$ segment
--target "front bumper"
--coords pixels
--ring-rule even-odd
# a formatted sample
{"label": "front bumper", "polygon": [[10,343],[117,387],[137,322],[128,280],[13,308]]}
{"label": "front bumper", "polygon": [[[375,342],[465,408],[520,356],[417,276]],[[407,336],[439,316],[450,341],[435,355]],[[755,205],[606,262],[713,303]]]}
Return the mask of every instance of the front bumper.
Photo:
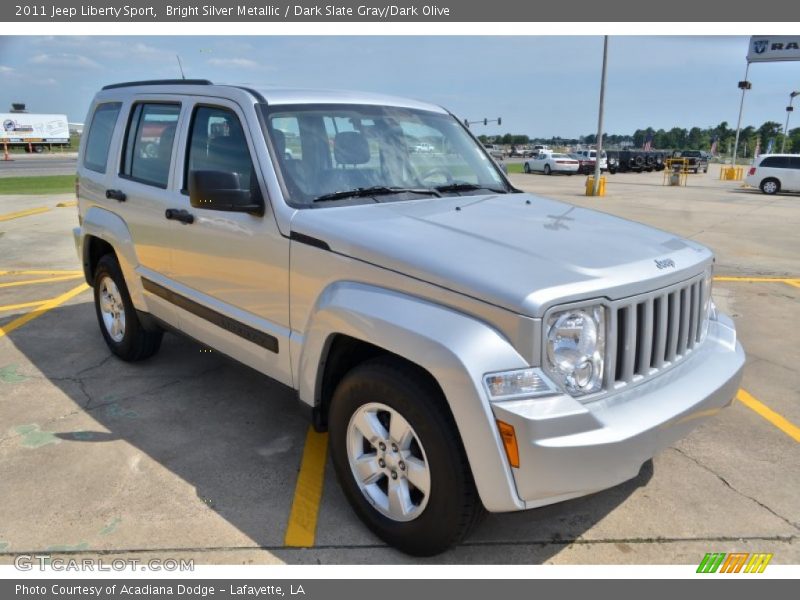
{"label": "front bumper", "polygon": [[636,476],[644,462],[685,436],[693,429],[731,403],[739,387],[745,357],[731,320],[720,314],[719,319],[710,323],[707,339],[683,361],[650,380],[595,401],[583,404],[568,396],[497,403],[492,405],[494,416],[514,427],[519,447],[520,467],[512,469],[518,495],[528,509],[584,495],[614,486]]}

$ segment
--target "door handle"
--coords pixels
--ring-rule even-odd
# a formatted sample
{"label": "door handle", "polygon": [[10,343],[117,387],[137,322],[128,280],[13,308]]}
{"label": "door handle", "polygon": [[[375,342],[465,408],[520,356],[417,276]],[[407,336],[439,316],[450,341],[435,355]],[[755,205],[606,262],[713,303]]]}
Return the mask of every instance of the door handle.
{"label": "door handle", "polygon": [[126,201],[126,194],[120,190],[116,189],[108,189],[105,193],[106,199],[114,199],[120,202]]}
{"label": "door handle", "polygon": [[165,210],[165,218],[172,220],[176,220],[186,224],[190,224],[194,222],[194,215],[185,210],[181,209],[174,209],[170,208]]}

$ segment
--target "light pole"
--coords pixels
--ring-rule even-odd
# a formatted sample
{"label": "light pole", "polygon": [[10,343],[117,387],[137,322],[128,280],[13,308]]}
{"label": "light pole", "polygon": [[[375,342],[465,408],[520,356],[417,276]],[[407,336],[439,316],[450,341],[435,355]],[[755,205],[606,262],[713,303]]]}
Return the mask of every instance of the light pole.
{"label": "light pole", "polygon": [[731,165],[735,167],[737,156],[743,110],[743,106],[745,97],[745,92],[753,87],[748,80],[750,62],[748,60],[746,68],[745,77],[743,81],[738,82],[738,88],[742,90],[736,134]]}
{"label": "light pole", "polygon": [[786,108],[786,113],[787,113],[782,142],[781,154],[785,152],[786,139],[788,135],[788,131],[789,119],[794,107],[792,105],[794,98],[798,95],[800,95],[800,91],[794,91],[790,93],[790,100],[789,104]]}
{"label": "light pole", "polygon": [[602,147],[603,125],[604,102],[606,79],[608,44],[608,35],[604,36],[603,55],[600,95],[599,103],[598,128],[596,143],[596,156],[594,177],[592,195],[597,197],[599,189],[601,169]]}

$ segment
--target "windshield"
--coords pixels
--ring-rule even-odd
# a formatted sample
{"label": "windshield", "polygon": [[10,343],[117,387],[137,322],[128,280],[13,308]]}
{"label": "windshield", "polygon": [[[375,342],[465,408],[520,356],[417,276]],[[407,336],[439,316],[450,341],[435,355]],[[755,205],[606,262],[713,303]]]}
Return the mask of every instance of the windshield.
{"label": "windshield", "polygon": [[497,167],[457,120],[450,115],[388,106],[303,104],[264,107],[268,133],[289,204],[300,208],[323,205],[328,201],[375,202],[380,194],[380,201],[401,200],[430,196],[512,191]]}

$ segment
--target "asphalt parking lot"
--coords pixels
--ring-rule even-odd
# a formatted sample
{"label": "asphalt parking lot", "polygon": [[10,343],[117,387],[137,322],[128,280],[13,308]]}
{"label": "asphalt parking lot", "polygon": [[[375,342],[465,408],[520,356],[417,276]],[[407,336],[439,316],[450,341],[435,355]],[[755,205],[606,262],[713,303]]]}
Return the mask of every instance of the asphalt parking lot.
{"label": "asphalt parking lot", "polygon": [[[386,547],[365,529],[350,510],[324,457],[324,437],[309,433],[305,415],[288,389],[187,339],[166,335],[160,354],[140,364],[126,364],[110,356],[98,330],[90,294],[81,277],[70,230],[77,223],[73,197],[0,196],[0,563],[10,563],[16,553],[42,552],[123,557],[194,558],[198,564],[284,563],[422,563]],[[464,545],[424,563],[565,563],[698,564],[706,552],[770,552],[774,563],[800,563],[800,326],[800,195],[766,196],[734,182],[720,182],[714,166],[707,175],[689,176],[688,188],[662,187],[662,173],[608,175],[608,196],[590,199],[582,195],[584,176],[511,175],[514,184],[522,189],[651,224],[711,246],[717,254],[716,304],[735,319],[748,359],[741,393],[731,407],[644,467],[638,478],[608,491],[524,513],[487,516]],[[552,216],[554,228],[570,228],[569,209]],[[312,547],[292,547],[299,539]]]}

